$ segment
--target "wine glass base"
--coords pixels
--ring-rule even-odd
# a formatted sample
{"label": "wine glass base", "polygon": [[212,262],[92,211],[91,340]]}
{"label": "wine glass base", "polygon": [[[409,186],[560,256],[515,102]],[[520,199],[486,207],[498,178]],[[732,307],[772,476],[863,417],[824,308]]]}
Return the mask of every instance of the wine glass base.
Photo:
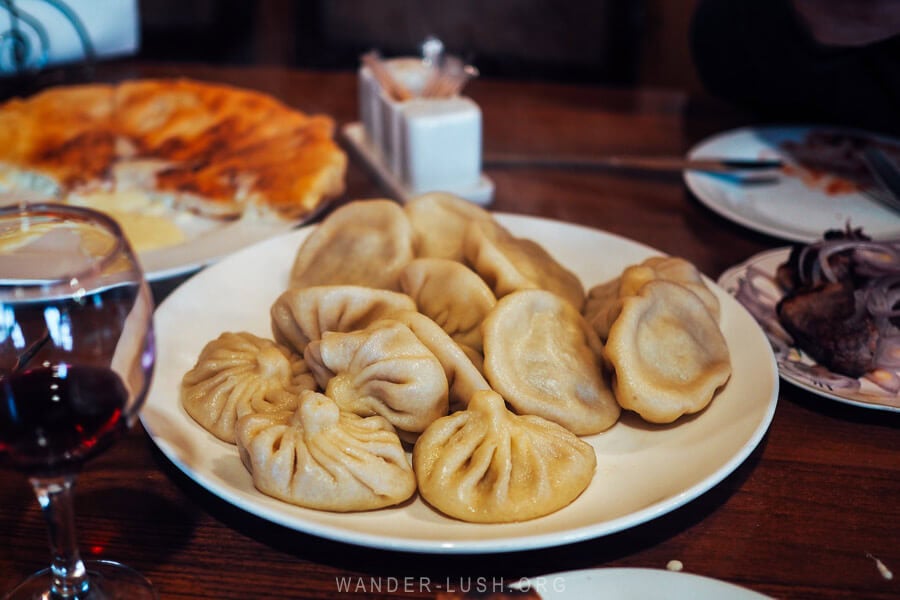
{"label": "wine glass base", "polygon": [[[66,600],[158,600],[157,595],[149,580],[136,571],[120,563],[103,560],[84,561],[90,582],[88,592],[80,593]],[[2,596],[2,600],[56,600],[60,597],[50,594],[50,569],[46,568],[33,574],[6,595]]]}

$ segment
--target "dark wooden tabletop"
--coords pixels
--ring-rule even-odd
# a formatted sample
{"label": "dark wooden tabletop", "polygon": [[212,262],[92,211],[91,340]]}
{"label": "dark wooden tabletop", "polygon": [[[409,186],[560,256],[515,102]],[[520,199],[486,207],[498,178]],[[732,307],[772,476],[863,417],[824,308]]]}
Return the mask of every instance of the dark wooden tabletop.
{"label": "dark wooden tabletop", "polygon": [[[640,567],[664,569],[669,561],[680,560],[686,572],[712,577],[783,599],[900,598],[900,582],[878,569],[878,562],[900,574],[900,415],[834,403],[782,382],[778,406],[767,435],[746,461],[711,490],[668,514],[613,535],[559,547],[494,555],[421,555],[364,548],[310,536],[265,521],[228,504],[187,478],[160,453],[140,425],[108,452],[87,465],[78,485],[76,509],[83,556],[116,559],[134,567],[153,580],[162,599],[304,598],[365,597],[370,588],[338,594],[338,579],[433,582],[374,594],[379,597],[432,598],[439,582],[508,579],[593,567]],[[748,117],[713,102],[666,90],[620,90],[589,86],[477,80],[466,91],[483,109],[484,154],[681,154],[706,135],[751,122]],[[486,169],[496,186],[493,210],[539,216],[606,230],[689,259],[710,277],[760,251],[786,244],[722,219],[693,198],[678,175],[640,175],[612,171],[507,167]],[[304,111],[328,113],[340,124],[358,120],[356,80],[354,73],[299,72],[275,67],[227,68],[196,65],[137,65],[125,62],[100,65],[92,75],[100,80],[164,76],[181,76],[234,84],[267,92]],[[0,590],[6,590],[49,561],[45,525],[26,479],[13,471],[0,471]],[[345,199],[384,196],[376,180],[357,160],[350,160]],[[157,300],[161,300],[186,278],[154,283]]]}

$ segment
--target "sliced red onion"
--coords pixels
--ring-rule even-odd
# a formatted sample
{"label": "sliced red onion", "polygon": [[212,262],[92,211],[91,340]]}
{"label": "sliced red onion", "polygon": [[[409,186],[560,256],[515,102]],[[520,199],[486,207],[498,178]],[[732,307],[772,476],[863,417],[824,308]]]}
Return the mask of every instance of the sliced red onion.
{"label": "sliced red onion", "polygon": [[853,256],[855,263],[854,267],[857,274],[868,277],[875,277],[883,275],[900,274],[900,247],[887,243],[874,243],[855,249]]}
{"label": "sliced red onion", "polygon": [[879,317],[891,317],[900,316],[900,282],[900,274],[895,276],[881,277],[872,280],[866,287],[866,306],[872,316]]}
{"label": "sliced red onion", "polygon": [[770,286],[775,286],[774,280],[767,274],[755,266],[747,268],[746,276],[738,280],[738,288],[735,293],[735,297],[751,314],[769,335],[770,338],[777,338],[788,344],[793,344],[792,336],[785,331],[778,318],[775,308],[778,298],[773,294],[766,291],[757,284],[757,280],[764,279]]}
{"label": "sliced red onion", "polygon": [[[878,330],[879,345],[876,351],[875,369],[865,377],[879,387],[893,393],[900,393],[900,239],[880,241],[841,238],[823,240],[803,246],[795,255],[797,262],[797,278],[801,288],[814,287],[826,282],[835,282],[845,275],[836,271],[836,256],[849,261],[848,267],[854,286],[855,319],[873,319]],[[782,369],[813,385],[830,390],[857,390],[861,380],[831,372],[819,365],[809,365],[789,358],[793,339],[782,327],[775,308],[780,298],[767,293],[767,289],[777,289],[771,276],[749,268],[745,279],[741,280],[736,297],[757,319],[766,331]],[[774,287],[758,285],[756,279],[761,277]]]}

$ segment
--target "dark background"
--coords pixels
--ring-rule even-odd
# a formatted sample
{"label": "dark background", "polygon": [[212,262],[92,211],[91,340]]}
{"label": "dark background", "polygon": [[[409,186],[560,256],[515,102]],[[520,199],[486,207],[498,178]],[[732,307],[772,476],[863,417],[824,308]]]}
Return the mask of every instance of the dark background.
{"label": "dark background", "polygon": [[688,54],[687,26],[695,0],[313,0],[140,0],[142,46],[140,56],[147,59],[242,64],[275,64],[314,68],[356,68],[361,53],[376,48],[386,57],[419,53],[419,45],[429,34],[441,38],[448,50],[472,61],[484,76],[629,86],[638,84],[694,89],[698,87]]}

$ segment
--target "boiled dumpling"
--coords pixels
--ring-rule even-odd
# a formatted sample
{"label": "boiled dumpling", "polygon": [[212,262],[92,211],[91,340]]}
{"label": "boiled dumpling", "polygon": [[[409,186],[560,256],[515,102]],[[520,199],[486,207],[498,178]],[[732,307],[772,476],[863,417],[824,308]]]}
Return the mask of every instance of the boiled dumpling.
{"label": "boiled dumpling", "polygon": [[290,287],[346,284],[397,290],[399,271],[413,258],[413,231],[403,209],[391,200],[354,200],[337,209],[323,220],[312,232],[299,248],[290,274]]}
{"label": "boiled dumpling", "polygon": [[418,257],[446,258],[456,261],[463,261],[463,242],[468,224],[474,220],[491,222],[493,218],[489,212],[475,204],[453,194],[442,192],[430,192],[411,199],[403,206],[414,231],[414,248]]}
{"label": "boiled dumpling", "polygon": [[529,289],[542,289],[550,291],[558,295],[580,311],[584,302],[585,291],[578,277],[555,260],[542,246],[530,239],[515,237],[498,223],[472,221],[466,231],[464,249],[466,261],[479,276],[486,281],[498,299],[515,291]]}
{"label": "boiled dumpling", "polygon": [[622,275],[622,295],[634,295],[646,282],[656,279],[660,279],[678,283],[686,287],[698,296],[712,315],[718,321],[720,313],[719,301],[704,281],[701,273],[692,263],[682,258],[655,256],[647,259],[638,265],[627,268]]}
{"label": "boiled dumpling", "polygon": [[610,327],[621,307],[621,277],[617,277],[606,282],[596,285],[589,290],[583,308],[583,315],[597,334],[601,341],[605,341],[608,335]]}
{"label": "boiled dumpling", "polygon": [[309,341],[319,339],[325,331],[346,332],[364,328],[374,321],[399,311],[416,310],[415,302],[408,296],[398,292],[351,285],[337,285],[290,289],[278,296],[270,309],[271,325],[275,340],[302,354]]}
{"label": "boiled dumpling", "polygon": [[380,415],[405,434],[418,434],[437,418],[448,413],[448,383],[442,365],[434,355],[405,324],[390,320],[383,320],[370,325],[367,329],[347,333],[325,332],[320,340],[310,342],[306,349],[305,358],[320,387],[344,410],[363,416]]}
{"label": "boiled dumpling", "polygon": [[655,423],[670,423],[682,415],[698,412],[707,406],[718,389],[726,383],[731,373],[729,350],[717,323],[699,297],[682,285],[664,280],[654,280],[643,285],[637,294],[623,299],[621,311],[611,327],[604,354],[614,371],[613,386],[617,400],[623,408],[633,410],[646,420]]}
{"label": "boiled dumpling", "polygon": [[474,361],[440,326],[427,316],[414,311],[402,311],[394,314],[389,318],[404,323],[435,356],[443,366],[449,387],[450,411],[464,409],[472,395],[477,391],[491,388]]}
{"label": "boiled dumpling", "polygon": [[673,257],[653,256],[638,264],[627,267],[618,278],[593,287],[589,290],[583,313],[603,341],[607,338],[610,328],[621,307],[621,300],[626,297],[637,294],[643,285],[650,281],[658,279],[679,283],[697,295],[715,319],[719,319],[720,309],[718,299],[706,284],[699,270],[691,263],[683,258]]}
{"label": "boiled dumpling", "polygon": [[186,412],[206,429],[224,441],[234,443],[234,426],[240,417],[252,413],[265,413],[294,409],[298,404],[300,391],[314,389],[316,384],[302,357],[291,353],[288,349],[274,342],[247,332],[226,332],[205,345],[192,369],[184,375],[181,385],[181,399]]}
{"label": "boiled dumpling", "polygon": [[413,299],[419,311],[429,317],[443,328],[460,346],[482,353],[482,337],[480,329],[481,322],[497,301],[492,291],[479,276],[463,264],[449,259],[433,258],[421,258],[411,261],[400,274],[401,290]]}
{"label": "boiled dumpling", "polygon": [[490,523],[524,521],[549,514],[568,505],[584,491],[591,481],[596,465],[596,456],[592,447],[561,426],[536,416],[518,416],[508,410],[499,394],[490,390],[476,393],[465,410],[437,420],[418,438],[413,451],[413,464],[421,496],[438,510],[450,516],[469,522]]}
{"label": "boiled dumpling", "polygon": [[485,358],[484,369],[488,381],[519,414],[531,414],[540,416],[560,424],[579,435],[593,434],[606,430],[618,420],[620,409],[601,370],[601,345],[596,335],[579,312],[557,295],[543,290],[523,290],[502,298],[483,323]]}
{"label": "boiled dumpling", "polygon": [[299,408],[293,412],[248,415],[240,420],[237,427],[237,443],[242,461],[252,475],[254,484],[261,492],[287,502],[309,508],[342,512],[372,510],[401,503],[412,496],[416,488],[415,477],[398,437],[389,423],[378,416],[364,418],[340,411],[337,405],[321,393],[306,391],[301,396]]}

